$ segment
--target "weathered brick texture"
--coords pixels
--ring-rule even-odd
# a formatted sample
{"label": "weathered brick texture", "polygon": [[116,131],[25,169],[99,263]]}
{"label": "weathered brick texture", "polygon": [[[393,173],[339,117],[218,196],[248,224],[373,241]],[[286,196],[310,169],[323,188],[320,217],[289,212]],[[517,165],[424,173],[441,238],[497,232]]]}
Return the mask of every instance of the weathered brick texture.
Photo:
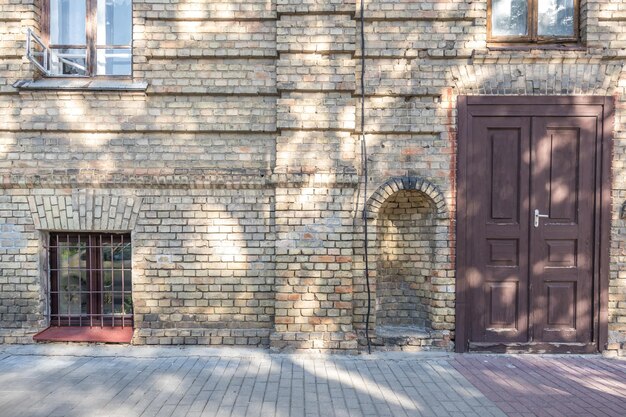
{"label": "weathered brick texture", "polygon": [[142,17],[147,19],[160,20],[171,20],[173,19],[185,21],[192,20],[222,20],[235,21],[247,19],[271,19],[276,17],[276,3],[272,1],[262,0],[231,0],[227,2],[215,0],[196,0],[192,1],[180,0],[161,1],[145,0],[133,0],[133,6],[135,13],[135,17]]}
{"label": "weathered brick texture", "polygon": [[[47,275],[44,245],[47,231],[118,229],[131,232],[133,241],[133,294],[136,307],[134,344],[248,344],[284,348],[357,349],[365,328],[364,226],[361,212],[367,200],[372,288],[384,310],[401,312],[429,331],[407,336],[406,345],[416,349],[451,348],[454,334],[457,96],[462,95],[594,95],[615,97],[616,109],[613,150],[609,304],[610,349],[617,351],[626,341],[626,219],[619,214],[626,197],[626,0],[580,2],[580,45],[570,48],[494,48],[487,45],[487,1],[450,1],[376,0],[364,2],[366,51],[360,49],[360,4],[354,0],[206,0],[133,0],[133,79],[147,82],[146,92],[27,90],[13,87],[14,82],[38,76],[24,57],[27,27],[40,31],[40,0],[0,0],[0,249],[0,342],[26,343],[47,324]],[[369,189],[365,193],[361,165],[361,122],[367,136]],[[384,332],[377,336],[376,310],[370,328],[375,343],[386,343],[395,335]],[[385,295],[379,290],[390,282],[400,283]],[[364,92],[361,88],[361,57],[365,57]],[[365,94],[365,120],[360,118],[361,93]],[[414,291],[396,295],[398,287]]]}
{"label": "weathered brick texture", "polygon": [[[164,343],[159,337],[164,329],[189,332],[186,336],[165,334],[169,343],[187,343],[234,344],[225,342],[223,338],[234,338],[236,344],[267,344],[267,331],[258,332],[272,327],[274,311],[273,233],[271,229],[270,204],[272,193],[263,190],[242,194],[235,190],[213,190],[211,198],[197,192],[186,196],[161,196],[145,197],[133,238],[138,264],[134,280],[136,320],[139,324],[139,335],[149,343],[155,340]],[[236,335],[237,330],[251,330]],[[215,331],[229,329],[229,333]]]}
{"label": "weathered brick texture", "polygon": [[276,27],[272,21],[246,21],[194,20],[183,21],[175,20],[151,20],[147,19],[143,30],[133,41],[134,53],[147,59],[159,57],[177,58],[216,57],[274,57],[276,53]]}
{"label": "weathered brick texture", "polygon": [[[151,81],[148,92],[164,94],[276,94],[276,77],[274,69],[274,61],[270,59],[235,59],[224,62],[219,60],[196,58],[182,60],[160,59],[151,59],[141,70],[136,72],[136,77],[150,79]],[[198,77],[199,72],[204,76]]]}
{"label": "weathered brick texture", "polygon": [[[274,131],[276,114],[273,109],[276,99],[272,97],[248,97],[244,100],[236,96],[213,96],[209,98],[190,95],[152,96],[148,98],[140,94],[129,95],[123,94],[78,93],[64,94],[23,93],[18,96],[11,95],[0,98],[0,111],[4,113],[5,129],[18,132],[24,130],[24,125],[30,125],[32,130],[53,131],[64,130],[90,132],[123,131],[159,131],[166,132],[177,131],[181,132],[194,131]],[[41,100],[45,100],[48,106],[41,106]]]}
{"label": "weathered brick texture", "polygon": [[434,235],[434,209],[428,199],[416,191],[411,192],[404,190],[396,193],[386,200],[379,212],[378,221],[377,245],[378,249],[376,291],[376,325],[411,325],[428,329],[432,326],[431,313],[431,305],[434,283],[432,278]]}
{"label": "weathered brick texture", "polygon": [[40,235],[35,228],[30,212],[28,200],[29,190],[5,190],[0,197],[0,271],[0,340],[6,343],[27,343],[32,342],[32,334],[45,326],[46,297],[44,293],[46,287],[41,272],[44,266],[43,259],[40,255],[41,250]]}

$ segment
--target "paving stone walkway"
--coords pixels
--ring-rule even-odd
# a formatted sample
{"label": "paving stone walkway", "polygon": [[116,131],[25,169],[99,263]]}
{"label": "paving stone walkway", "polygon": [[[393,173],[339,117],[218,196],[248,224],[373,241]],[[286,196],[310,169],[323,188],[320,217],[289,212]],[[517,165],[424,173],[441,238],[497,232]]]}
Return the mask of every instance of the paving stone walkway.
{"label": "paving stone walkway", "polygon": [[543,417],[562,416],[614,416],[626,417],[626,361],[604,359],[594,356],[555,357],[527,355],[522,356],[474,355],[458,355],[449,363],[474,386],[510,417],[533,416]]}
{"label": "paving stone walkway", "polygon": [[600,357],[565,357],[384,353],[364,356],[275,355],[259,350],[48,345],[0,347],[0,416],[15,417],[58,416],[77,417],[106,416],[257,417],[450,416],[626,416],[626,361],[604,359]]}

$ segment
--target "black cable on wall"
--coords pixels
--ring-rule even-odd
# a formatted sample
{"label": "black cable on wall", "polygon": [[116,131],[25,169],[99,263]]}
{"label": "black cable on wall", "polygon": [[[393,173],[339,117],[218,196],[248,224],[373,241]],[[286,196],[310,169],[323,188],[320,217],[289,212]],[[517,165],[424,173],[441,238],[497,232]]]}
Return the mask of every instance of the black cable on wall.
{"label": "black cable on wall", "polygon": [[369,327],[371,312],[371,293],[369,275],[369,262],[368,249],[369,245],[368,226],[367,211],[368,177],[368,161],[366,137],[364,129],[365,125],[365,48],[364,21],[364,0],[360,0],[361,58],[361,80],[360,78],[361,98],[361,154],[362,174],[364,178],[363,204],[362,215],[364,234],[364,256],[365,274],[367,294],[367,305],[365,335],[367,343],[368,353],[371,354],[371,341],[369,335]]}

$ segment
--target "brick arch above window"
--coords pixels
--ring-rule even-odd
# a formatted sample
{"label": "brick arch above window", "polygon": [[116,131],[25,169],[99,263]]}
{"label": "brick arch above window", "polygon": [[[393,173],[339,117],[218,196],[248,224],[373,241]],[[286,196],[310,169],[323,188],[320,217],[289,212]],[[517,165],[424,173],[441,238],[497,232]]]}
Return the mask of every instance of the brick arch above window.
{"label": "brick arch above window", "polygon": [[445,202],[445,198],[439,187],[428,180],[417,176],[405,176],[403,177],[394,177],[388,180],[377,189],[369,198],[366,207],[368,219],[375,218],[380,209],[386,200],[392,195],[403,190],[414,190],[420,192],[429,198],[436,209],[436,218],[441,219],[448,218],[448,211]]}
{"label": "brick arch above window", "polygon": [[615,94],[618,86],[618,81],[623,69],[623,63],[615,63],[605,64],[589,62],[559,63],[545,63],[515,64],[486,62],[477,57],[472,64],[451,66],[447,76],[450,85],[454,86],[457,94],[464,95],[595,95],[606,96]]}
{"label": "brick arch above window", "polygon": [[82,232],[87,231],[126,231],[133,230],[142,204],[142,198],[132,195],[116,195],[96,190],[72,190],[71,194],[63,195],[37,195],[27,197],[35,228],[39,230],[72,231]]}
{"label": "brick arch above window", "polygon": [[539,2],[532,0],[487,0],[487,41],[495,43],[555,43],[579,42],[580,38],[579,24],[580,20],[580,0],[556,0]]}

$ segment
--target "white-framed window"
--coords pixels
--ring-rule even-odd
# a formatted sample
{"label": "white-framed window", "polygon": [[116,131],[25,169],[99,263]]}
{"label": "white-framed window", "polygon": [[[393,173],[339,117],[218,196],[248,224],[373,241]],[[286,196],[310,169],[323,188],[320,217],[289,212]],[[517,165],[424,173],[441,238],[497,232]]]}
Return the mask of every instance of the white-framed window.
{"label": "white-framed window", "polygon": [[60,75],[91,76],[116,76],[129,77],[132,73],[132,0],[44,0],[43,27],[43,39],[52,52],[49,65],[50,73]]}

